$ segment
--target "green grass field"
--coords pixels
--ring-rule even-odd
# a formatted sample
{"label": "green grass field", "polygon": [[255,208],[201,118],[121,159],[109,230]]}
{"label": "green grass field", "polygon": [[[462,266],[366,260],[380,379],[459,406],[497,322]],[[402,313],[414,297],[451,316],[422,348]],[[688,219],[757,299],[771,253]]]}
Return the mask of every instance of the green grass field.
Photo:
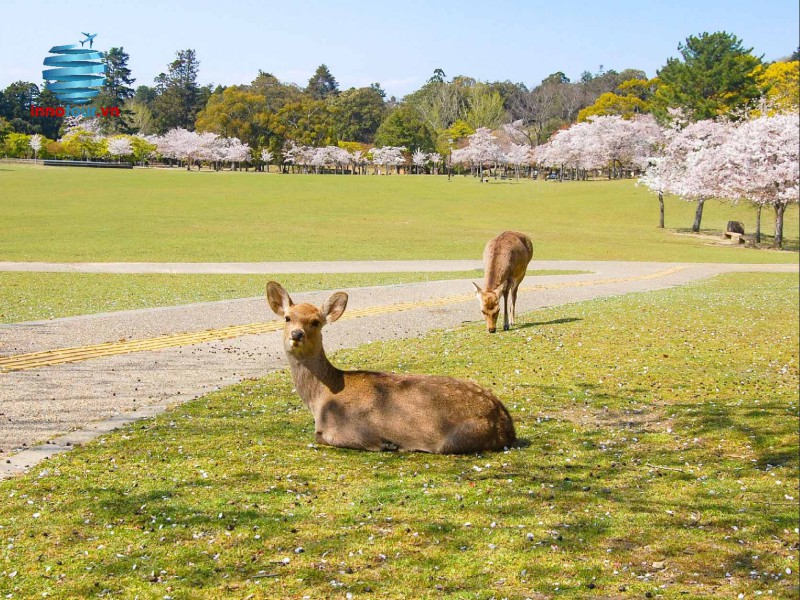
{"label": "green grass field", "polygon": [[[307,176],[254,173],[221,173],[160,169],[126,171],[37,167],[0,164],[0,261],[138,261],[241,262],[354,259],[479,258],[486,241],[504,229],[519,229],[532,235],[536,259],[566,259],[737,262],[797,262],[798,212],[796,204],[787,211],[785,231],[786,245],[793,253],[717,246],[705,237],[678,234],[691,226],[695,204],[667,198],[667,230],[659,230],[657,198],[630,180],[580,182],[498,181],[482,184],[470,177],[457,178],[400,176]],[[755,209],[707,202],[703,222],[705,232],[719,234],[729,219],[744,221],[748,233],[754,229]],[[771,212],[764,211],[763,231],[771,235],[773,224]]]}
{"label": "green grass field", "polygon": [[[169,306],[230,299],[264,296],[266,281],[280,280],[295,291],[386,285],[427,281],[471,278],[479,283],[484,275],[481,270],[458,272],[323,274],[203,275],[173,274],[128,274],[0,272],[0,323],[14,323],[123,310]],[[558,271],[530,270],[526,276],[577,274],[583,271]]]}
{"label": "green grass field", "polygon": [[332,360],[345,367],[451,374],[492,388],[511,410],[523,445],[507,452],[462,457],[359,452],[313,446],[313,419],[294,393],[285,370],[181,405],[154,419],[138,423],[40,465],[28,475],[0,483],[0,595],[5,598],[315,598],[756,598],[798,597],[798,291],[796,275],[736,274],[666,291],[630,295],[551,308],[522,316],[518,329],[489,337],[480,323],[405,341],[378,343],[337,353]]}

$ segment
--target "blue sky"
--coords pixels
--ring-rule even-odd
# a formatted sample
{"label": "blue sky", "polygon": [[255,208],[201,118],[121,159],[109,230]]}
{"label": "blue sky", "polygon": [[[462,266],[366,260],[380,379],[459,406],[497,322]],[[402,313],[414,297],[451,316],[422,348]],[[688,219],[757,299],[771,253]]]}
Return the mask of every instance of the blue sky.
{"label": "blue sky", "polygon": [[449,76],[467,75],[483,81],[506,80],[534,85],[553,72],[562,71],[575,81],[584,70],[639,68],[652,77],[670,56],[678,56],[677,45],[690,35],[724,30],[734,34],[768,61],[784,57],[798,47],[800,12],[797,0],[627,0],[583,2],[558,2],[533,0],[360,2],[351,0],[307,1],[204,0],[160,2],[148,0],[90,1],[3,0],[0,4],[0,89],[19,79],[41,83],[42,62],[51,46],[77,42],[81,31],[98,32],[94,46],[102,50],[121,45],[129,54],[136,85],[150,85],[180,49],[195,48],[201,62],[199,82],[229,85],[250,82],[260,69],[275,74],[280,80],[304,85],[319,64],[326,63],[342,89],[377,82],[398,98],[420,87],[438,67]]}

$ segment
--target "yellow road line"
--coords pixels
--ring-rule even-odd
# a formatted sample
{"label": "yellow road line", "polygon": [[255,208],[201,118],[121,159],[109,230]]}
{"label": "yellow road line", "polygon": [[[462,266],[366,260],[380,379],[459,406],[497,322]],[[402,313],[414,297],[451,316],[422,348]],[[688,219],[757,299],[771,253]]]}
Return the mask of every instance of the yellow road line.
{"label": "yellow road line", "polygon": [[[283,321],[269,321],[191,333],[167,335],[152,338],[136,340],[123,340],[86,346],[59,349],[23,354],[0,358],[0,372],[24,370],[138,352],[159,350],[168,348],[193,345],[211,341],[219,341],[247,335],[260,334],[279,330],[283,328]],[[467,293],[421,301],[405,302],[350,311],[344,314],[340,320],[352,319],[398,312],[420,308],[444,306],[472,300],[475,293]],[[520,288],[521,293],[540,290],[590,286],[660,278],[681,271],[687,267],[677,266],[643,276],[638,276],[535,285]]]}

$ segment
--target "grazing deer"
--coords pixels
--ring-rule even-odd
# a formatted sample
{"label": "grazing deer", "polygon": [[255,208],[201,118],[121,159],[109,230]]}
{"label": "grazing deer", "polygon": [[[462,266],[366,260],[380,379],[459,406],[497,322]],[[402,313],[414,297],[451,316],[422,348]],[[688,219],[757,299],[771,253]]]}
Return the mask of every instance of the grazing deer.
{"label": "grazing deer", "polygon": [[295,304],[280,284],[270,281],[267,285],[267,300],[272,310],[285,319],[283,342],[296,390],[314,417],[317,442],[325,445],[374,451],[393,450],[453,454],[498,450],[512,446],[516,439],[513,421],[503,404],[488,390],[473,383],[442,376],[411,375],[362,371],[341,371],[328,361],[323,348],[321,327],[337,320],[346,308],[348,297],[344,292],[336,292],[318,308],[310,304]]}
{"label": "grazing deer", "polygon": [[[473,282],[477,292],[480,309],[484,316],[489,333],[495,333],[500,309],[500,297],[504,299],[504,316],[503,329],[507,330],[515,324],[515,311],[518,288],[525,275],[533,254],[532,242],[528,236],[522,233],[511,231],[505,231],[487,243],[483,255],[483,261],[485,273],[483,289]],[[511,294],[511,313],[509,321],[508,298]]]}

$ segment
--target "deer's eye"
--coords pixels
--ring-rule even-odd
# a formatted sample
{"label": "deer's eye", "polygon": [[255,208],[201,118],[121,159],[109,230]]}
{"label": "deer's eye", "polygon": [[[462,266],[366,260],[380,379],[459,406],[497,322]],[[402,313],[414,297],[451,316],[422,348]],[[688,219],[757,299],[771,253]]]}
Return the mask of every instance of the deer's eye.
{"label": "deer's eye", "polygon": [[290,322],[290,318],[289,316],[285,316],[285,320],[286,322]]}
{"label": "deer's eye", "polygon": [[320,326],[320,321],[316,319],[314,319],[311,323],[312,326],[315,327],[315,328]]}

